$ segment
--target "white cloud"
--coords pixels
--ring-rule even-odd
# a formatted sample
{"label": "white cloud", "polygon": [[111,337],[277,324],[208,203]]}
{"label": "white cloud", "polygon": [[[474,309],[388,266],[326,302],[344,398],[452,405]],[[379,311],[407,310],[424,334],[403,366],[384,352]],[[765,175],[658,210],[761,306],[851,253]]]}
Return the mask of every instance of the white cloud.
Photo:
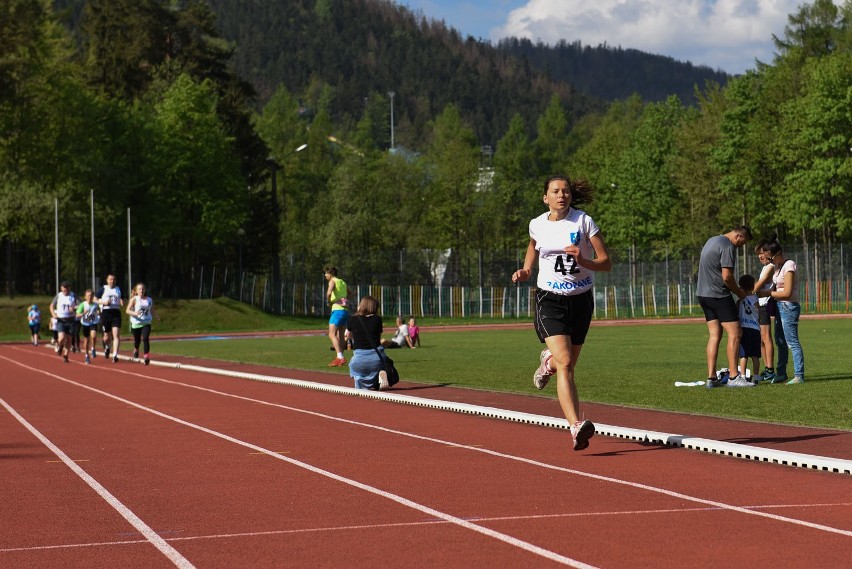
{"label": "white cloud", "polygon": [[491,40],[512,36],[553,44],[561,40],[595,46],[605,43],[610,46],[637,49],[724,70],[731,73],[741,73],[754,66],[755,58],[771,64],[774,48],[771,35],[782,36],[788,15],[797,11],[803,0],[593,0],[529,0],[526,5],[511,11],[504,25],[491,31]]}

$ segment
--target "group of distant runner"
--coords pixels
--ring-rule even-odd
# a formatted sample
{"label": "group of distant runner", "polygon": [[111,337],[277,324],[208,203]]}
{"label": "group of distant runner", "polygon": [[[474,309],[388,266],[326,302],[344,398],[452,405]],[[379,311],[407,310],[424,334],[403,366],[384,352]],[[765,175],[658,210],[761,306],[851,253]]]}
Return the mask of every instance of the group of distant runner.
{"label": "group of distant runner", "polygon": [[[85,364],[90,364],[97,356],[96,344],[98,331],[102,332],[103,357],[108,360],[111,356],[113,363],[119,362],[119,350],[121,341],[122,309],[125,305],[120,287],[116,283],[115,275],[109,274],[104,285],[94,291],[86,288],[82,302],[72,290],[69,281],[61,282],[59,291],[50,303],[50,330],[53,336],[51,341],[56,353],[67,363],[71,353],[83,352]],[[137,283],[124,311],[129,317],[134,343],[133,360],[140,360],[140,346],[143,350],[141,359],[146,366],[150,363],[150,341],[151,325],[155,315],[152,298],[147,295],[144,283]],[[35,303],[28,309],[28,321],[33,345],[38,347],[40,340],[41,312]]]}

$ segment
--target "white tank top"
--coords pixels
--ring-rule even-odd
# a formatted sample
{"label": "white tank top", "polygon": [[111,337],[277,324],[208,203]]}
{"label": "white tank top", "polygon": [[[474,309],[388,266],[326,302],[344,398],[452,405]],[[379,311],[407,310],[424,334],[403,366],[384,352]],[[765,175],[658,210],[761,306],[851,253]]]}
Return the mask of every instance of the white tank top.
{"label": "white tank top", "polygon": [[577,295],[591,290],[594,282],[594,273],[578,264],[574,258],[564,252],[564,248],[572,244],[578,245],[584,258],[594,259],[594,250],[590,238],[598,233],[599,229],[593,220],[585,212],[571,208],[564,219],[557,221],[548,221],[548,212],[530,221],[529,228],[530,237],[535,240],[539,256],[539,269],[537,281],[538,288],[552,293],[564,295]]}

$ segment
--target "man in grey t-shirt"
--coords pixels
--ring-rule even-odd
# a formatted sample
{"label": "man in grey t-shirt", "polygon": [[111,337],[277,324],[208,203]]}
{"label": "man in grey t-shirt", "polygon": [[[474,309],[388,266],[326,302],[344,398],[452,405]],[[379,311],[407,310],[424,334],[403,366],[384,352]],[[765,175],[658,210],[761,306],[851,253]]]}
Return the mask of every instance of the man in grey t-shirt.
{"label": "man in grey t-shirt", "polygon": [[[735,228],[723,235],[712,237],[705,243],[700,256],[698,272],[697,297],[706,319],[709,335],[706,351],[708,376],[707,387],[717,387],[726,382],[716,380],[715,372],[718,353],[723,331],[728,334],[727,350],[728,368],[734,375],[737,367],[741,331],[737,307],[730,293],[742,299],[746,295],[738,285],[735,273],[735,248],[741,247],[753,237],[749,227],[744,225]],[[742,387],[754,385],[738,375],[727,381],[729,387]]]}

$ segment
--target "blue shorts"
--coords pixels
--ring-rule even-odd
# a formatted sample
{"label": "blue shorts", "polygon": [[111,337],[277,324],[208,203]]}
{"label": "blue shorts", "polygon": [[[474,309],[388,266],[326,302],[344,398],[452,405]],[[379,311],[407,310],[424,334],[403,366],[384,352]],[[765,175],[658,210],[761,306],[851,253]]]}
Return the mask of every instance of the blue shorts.
{"label": "blue shorts", "polygon": [[337,326],[339,328],[344,328],[349,318],[349,314],[347,310],[333,310],[329,320],[329,324]]}

